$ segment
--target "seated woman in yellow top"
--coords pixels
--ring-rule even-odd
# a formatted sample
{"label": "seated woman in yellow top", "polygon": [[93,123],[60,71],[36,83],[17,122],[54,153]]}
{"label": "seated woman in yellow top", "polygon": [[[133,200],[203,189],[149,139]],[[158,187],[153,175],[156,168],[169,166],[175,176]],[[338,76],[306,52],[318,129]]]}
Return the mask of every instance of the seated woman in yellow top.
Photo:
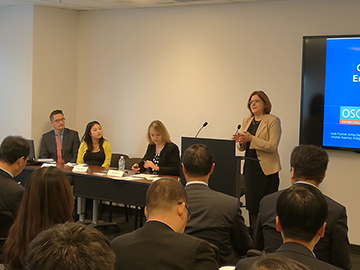
{"label": "seated woman in yellow top", "polygon": [[111,147],[109,142],[103,136],[102,128],[99,122],[93,121],[87,124],[84,135],[83,135],[80,146],[78,151],[77,162],[79,164],[85,163],[89,165],[93,165],[105,167],[109,167],[111,159]]}

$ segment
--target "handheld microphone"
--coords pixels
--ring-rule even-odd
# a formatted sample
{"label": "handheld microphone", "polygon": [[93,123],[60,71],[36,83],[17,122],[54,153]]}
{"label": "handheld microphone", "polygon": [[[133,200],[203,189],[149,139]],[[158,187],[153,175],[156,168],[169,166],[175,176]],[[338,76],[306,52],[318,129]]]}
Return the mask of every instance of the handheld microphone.
{"label": "handheld microphone", "polygon": [[208,125],[208,122],[204,122],[204,123],[197,133],[194,138],[197,138],[198,135],[202,129]]}

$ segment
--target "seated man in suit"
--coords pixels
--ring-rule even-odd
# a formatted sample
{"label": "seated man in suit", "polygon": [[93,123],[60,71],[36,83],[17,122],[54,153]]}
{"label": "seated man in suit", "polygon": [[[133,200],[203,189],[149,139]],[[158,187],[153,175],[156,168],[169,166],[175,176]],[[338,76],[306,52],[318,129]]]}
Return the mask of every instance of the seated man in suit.
{"label": "seated man in suit", "polygon": [[54,110],[50,115],[50,123],[54,129],[42,135],[40,153],[38,158],[51,158],[55,161],[60,162],[76,162],[79,147],[80,143],[78,133],[77,131],[71,130],[65,127],[65,120],[63,112],[60,110]]}
{"label": "seated man in suit", "polygon": [[31,241],[26,259],[27,270],[62,270],[66,269],[79,270],[87,269],[98,270],[114,270],[115,256],[110,244],[109,239],[99,231],[94,228],[78,223],[72,223],[68,222],[63,224],[59,224],[38,234],[35,239]]}
{"label": "seated man in suit", "polygon": [[[276,209],[278,215],[276,218],[276,228],[281,234],[284,243],[273,253],[266,254],[268,258],[273,257],[285,257],[299,262],[315,270],[337,270],[341,269],[316,258],[312,251],[315,245],[325,233],[326,220],[328,213],[328,207],[324,197],[320,190],[312,185],[304,183],[299,183],[282,192],[277,200]],[[251,257],[239,261],[234,269],[243,270],[251,269],[252,264],[260,257]]]}
{"label": "seated man in suit", "polygon": [[15,136],[8,136],[2,141],[0,148],[0,210],[5,211],[9,211],[15,216],[19,208],[23,193],[24,188],[15,181],[14,177],[21,173],[26,164],[30,149],[29,143],[25,139],[21,137]]}
{"label": "seated man in suit", "polygon": [[192,235],[205,240],[215,245],[219,248],[220,258],[220,266],[233,265],[243,256],[252,245],[252,241],[247,228],[244,222],[240,208],[241,204],[239,199],[217,191],[211,190],[208,186],[209,179],[214,169],[213,154],[207,146],[202,144],[195,144],[186,149],[182,157],[182,169],[187,183],[185,188],[189,201],[188,206],[192,216],[191,220],[186,224],[185,233]]}
{"label": "seated man in suit", "polygon": [[111,241],[116,257],[115,270],[133,270],[152,269],[163,270],[176,269],[180,270],[201,269],[214,270],[218,269],[214,251],[206,241],[197,238],[183,233],[187,220],[191,217],[187,207],[187,198],[185,190],[179,181],[171,178],[161,178],[150,185],[147,191],[146,200],[145,214],[147,221],[144,226],[130,233],[119,236]]}
{"label": "seated man in suit", "polygon": [[[328,207],[329,214],[326,220],[326,224],[325,234],[314,248],[314,252],[317,258],[324,261],[344,269],[351,269],[350,252],[350,247],[348,237],[347,216],[345,207],[326,196],[325,197]],[[292,184],[305,183],[318,187],[324,178],[329,159],[326,151],[318,147],[311,145],[302,145],[294,148],[292,153],[290,162],[291,168],[291,173],[290,175]],[[274,252],[282,243],[281,235],[276,230],[275,221],[276,213],[275,208],[276,202],[279,196],[284,190],[265,196],[260,203],[260,209],[257,222],[255,237],[255,248],[266,252]]]}

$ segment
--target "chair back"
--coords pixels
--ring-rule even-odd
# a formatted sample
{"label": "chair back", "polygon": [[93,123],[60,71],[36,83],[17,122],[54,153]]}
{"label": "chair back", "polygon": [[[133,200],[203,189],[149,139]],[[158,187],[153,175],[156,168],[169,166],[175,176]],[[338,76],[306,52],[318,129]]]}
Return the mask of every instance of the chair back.
{"label": "chair back", "polygon": [[125,154],[112,153],[110,165],[110,167],[114,167],[118,168],[118,162],[121,156],[124,156],[126,162],[127,159],[129,159],[129,156]]}
{"label": "chair back", "polygon": [[131,170],[132,165],[136,163],[140,163],[142,160],[142,158],[138,158],[134,157],[133,158],[129,158],[125,160],[125,169],[130,170]]}

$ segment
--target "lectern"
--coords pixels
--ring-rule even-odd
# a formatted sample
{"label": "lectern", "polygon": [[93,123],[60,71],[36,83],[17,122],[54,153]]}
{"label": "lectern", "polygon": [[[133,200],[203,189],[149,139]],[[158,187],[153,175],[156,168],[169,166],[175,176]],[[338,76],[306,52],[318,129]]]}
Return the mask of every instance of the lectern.
{"label": "lectern", "polygon": [[[235,157],[235,141],[231,140],[215,139],[201,138],[185,137],[181,137],[181,153],[184,153],[186,149],[190,146],[194,144],[202,144],[206,145],[210,148],[214,155],[215,168],[213,173],[210,177],[209,182],[209,187],[214,190],[239,198],[244,194],[244,189],[243,185],[242,176],[240,173],[240,168],[241,162],[240,157]],[[186,182],[181,171],[180,178],[182,183],[185,184]]]}

